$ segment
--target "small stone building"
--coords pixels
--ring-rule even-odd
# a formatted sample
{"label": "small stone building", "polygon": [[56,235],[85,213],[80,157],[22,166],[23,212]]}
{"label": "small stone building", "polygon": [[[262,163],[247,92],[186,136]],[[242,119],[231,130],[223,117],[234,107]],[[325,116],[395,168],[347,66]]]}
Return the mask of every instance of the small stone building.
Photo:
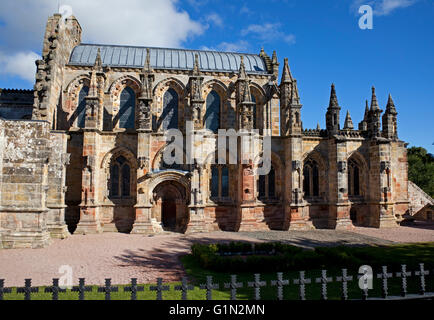
{"label": "small stone building", "polygon": [[[43,45],[42,60],[38,60],[34,90],[22,92],[12,105],[11,100],[17,91],[0,91],[0,115],[9,120],[0,120],[0,244],[5,248],[47,246],[52,237],[62,238],[74,233],[126,232],[148,234],[170,231],[174,232],[282,230],[322,228],[350,228],[354,225],[374,227],[395,227],[409,208],[406,147],[404,142],[398,139],[396,108],[390,95],[383,114],[373,88],[370,105],[366,101],[365,117],[356,128],[348,112],[343,120],[334,84],[326,114],[326,128],[304,129],[301,120],[302,107],[296,80],[291,73],[288,60],[284,60],[283,73],[279,76],[279,64],[275,51],[271,58],[262,49],[258,55],[209,51],[85,44],[81,43],[82,28],[73,16],[64,21],[56,14],[48,19]],[[242,162],[240,153],[236,164],[214,164],[218,129],[246,130],[256,143],[259,156],[263,139],[271,137],[271,169],[267,175],[254,175],[260,164],[257,158]],[[168,165],[162,156],[169,146],[165,133],[170,129],[179,129],[187,140],[187,123],[191,121],[194,133],[201,133],[203,163]],[[34,95],[31,107],[28,103],[30,93]]]}

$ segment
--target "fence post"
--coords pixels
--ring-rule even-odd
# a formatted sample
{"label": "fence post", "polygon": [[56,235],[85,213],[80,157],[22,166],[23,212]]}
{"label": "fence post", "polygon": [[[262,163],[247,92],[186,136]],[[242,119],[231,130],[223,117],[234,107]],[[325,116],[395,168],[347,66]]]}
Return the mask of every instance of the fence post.
{"label": "fence post", "polygon": [[59,292],[66,292],[66,289],[61,289],[59,286],[59,279],[57,278],[52,279],[53,283],[51,287],[47,287],[45,288],[45,292],[51,292],[52,294],[52,300],[58,300],[58,296]]}
{"label": "fence post", "polygon": [[144,291],[144,286],[137,286],[137,278],[131,278],[131,286],[125,287],[124,288],[124,292],[130,291],[131,293],[131,300],[137,300],[137,292],[140,291]]}
{"label": "fence post", "polygon": [[231,289],[231,293],[230,299],[232,300],[236,300],[237,290],[237,288],[239,288],[243,287],[243,283],[237,283],[237,276],[235,275],[231,275],[231,282],[229,283],[224,283],[224,287],[226,288],[230,288]]}
{"label": "fence post", "polygon": [[294,284],[299,284],[300,299],[302,300],[306,300],[305,285],[306,284],[310,284],[311,282],[311,278],[307,279],[303,276],[305,276],[305,271],[300,271],[299,273],[300,275],[299,279],[294,279]]}
{"label": "fence post", "polygon": [[187,279],[184,277],[182,277],[181,284],[182,285],[176,285],[174,289],[178,291],[182,291],[182,295],[181,299],[183,300],[187,300],[187,296],[188,290],[194,290],[194,288],[192,285],[188,285],[187,283]]}
{"label": "fence post", "polygon": [[321,272],[321,276],[320,278],[316,278],[316,283],[321,283],[321,299],[323,300],[327,300],[327,283],[331,282],[333,281],[331,277],[327,277],[327,270],[322,270]]}
{"label": "fence post", "polygon": [[254,274],[254,282],[248,282],[248,286],[251,287],[253,287],[255,291],[255,300],[260,300],[260,288],[264,286],[266,286],[266,281],[261,281],[260,278],[260,274]]}
{"label": "fence post", "polygon": [[423,295],[425,294],[425,275],[429,275],[429,271],[425,271],[424,267],[424,263],[420,263],[419,266],[419,271],[416,271],[415,274],[416,276],[420,276],[420,294]]}
{"label": "fence post", "polygon": [[284,280],[283,278],[283,274],[282,272],[278,272],[277,275],[277,280],[272,280],[271,282],[271,286],[277,286],[277,299],[279,300],[283,300],[283,286],[287,285],[289,284],[289,280]]}
{"label": "fence post", "polygon": [[5,288],[4,285],[4,279],[0,279],[0,301],[3,300],[4,296],[4,293],[11,293],[11,288]]}
{"label": "fence post", "polygon": [[206,284],[202,284],[200,285],[200,289],[206,289],[206,299],[208,300],[212,300],[212,291],[213,289],[217,289],[219,288],[219,284],[213,284],[212,281],[212,276],[207,276],[207,279]]}
{"label": "fence post", "polygon": [[337,276],[336,279],[337,282],[342,282],[342,294],[341,296],[342,300],[348,300],[348,281],[352,281],[353,280],[353,276],[348,276],[347,273],[347,269],[342,269],[342,276]]}
{"label": "fence post", "polygon": [[152,291],[156,291],[157,294],[156,299],[158,300],[162,300],[162,291],[167,291],[171,288],[168,286],[164,286],[163,283],[163,279],[161,278],[157,278],[157,286],[151,286],[150,289]]}
{"label": "fence post", "polygon": [[406,269],[406,265],[404,264],[402,265],[401,266],[401,272],[397,272],[396,275],[396,277],[401,277],[401,296],[404,297],[406,296],[407,292],[407,277],[410,276],[411,276],[411,272],[407,272]]}
{"label": "fence post", "polygon": [[387,273],[387,266],[382,266],[382,273],[378,274],[377,273],[377,278],[380,279],[382,279],[382,297],[385,299],[387,299],[388,293],[388,278],[390,278],[394,275],[391,273]]}
{"label": "fence post", "polygon": [[32,288],[31,283],[32,280],[30,279],[25,279],[25,287],[17,288],[17,292],[20,293],[24,293],[25,300],[31,300],[31,293],[38,292],[39,292],[39,288]]}
{"label": "fence post", "polygon": [[104,292],[105,294],[105,300],[111,300],[111,292],[118,292],[118,287],[112,287],[111,284],[111,279],[109,278],[107,279],[105,279],[105,286],[101,287],[98,288],[98,292]]}
{"label": "fence post", "polygon": [[85,286],[85,278],[79,278],[79,286],[74,286],[72,290],[74,292],[78,292],[79,294],[79,300],[85,300],[85,292],[91,292],[92,290],[92,286]]}

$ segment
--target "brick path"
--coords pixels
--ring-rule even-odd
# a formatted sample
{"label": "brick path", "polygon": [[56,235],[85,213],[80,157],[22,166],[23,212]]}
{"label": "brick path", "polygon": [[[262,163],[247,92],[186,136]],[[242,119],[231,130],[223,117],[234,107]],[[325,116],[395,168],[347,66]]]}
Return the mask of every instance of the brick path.
{"label": "brick path", "polygon": [[46,285],[51,283],[52,278],[61,276],[58,272],[60,265],[68,265],[72,267],[74,284],[78,282],[78,277],[86,277],[87,283],[103,285],[105,277],[112,278],[112,284],[124,284],[129,282],[131,277],[137,277],[139,283],[155,282],[157,277],[161,277],[167,281],[174,281],[179,279],[184,273],[178,257],[190,251],[190,247],[193,242],[225,242],[235,240],[259,241],[264,240],[282,240],[286,242],[308,247],[320,245],[353,244],[389,244],[393,241],[409,242],[414,241],[434,241],[434,226],[432,227],[402,227],[395,229],[380,229],[357,228],[354,232],[330,230],[296,231],[287,232],[279,231],[245,233],[217,232],[189,235],[171,234],[146,237],[139,235],[130,235],[118,233],[106,233],[99,235],[74,235],[64,240],[54,240],[52,245],[43,249],[30,249],[0,250],[0,279],[6,279],[6,286],[22,286],[26,277],[31,277],[34,285]]}

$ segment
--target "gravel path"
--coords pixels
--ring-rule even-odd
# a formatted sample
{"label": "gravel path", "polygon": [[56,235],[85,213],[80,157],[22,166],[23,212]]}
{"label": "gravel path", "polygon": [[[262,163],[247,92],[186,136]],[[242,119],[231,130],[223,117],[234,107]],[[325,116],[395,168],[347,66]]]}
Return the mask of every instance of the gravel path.
{"label": "gravel path", "polygon": [[54,240],[51,246],[41,249],[28,249],[0,250],[0,279],[6,279],[6,286],[23,286],[25,278],[32,278],[32,284],[37,286],[50,284],[53,278],[60,277],[59,268],[64,264],[72,267],[73,284],[77,285],[79,277],[85,277],[88,284],[104,285],[104,278],[111,278],[113,284],[127,284],[133,276],[137,278],[139,283],[155,283],[157,277],[161,277],[166,281],[178,281],[185,273],[179,260],[179,256],[190,252],[191,243],[224,242],[241,240],[252,241],[268,241],[277,240],[305,247],[344,245],[378,244],[383,245],[400,242],[434,241],[434,226],[416,226],[387,229],[357,228],[353,231],[320,230],[304,231],[279,231],[257,232],[215,232],[189,235],[175,234],[167,234],[150,237],[117,233],[106,233],[98,235],[74,235],[64,240]]}

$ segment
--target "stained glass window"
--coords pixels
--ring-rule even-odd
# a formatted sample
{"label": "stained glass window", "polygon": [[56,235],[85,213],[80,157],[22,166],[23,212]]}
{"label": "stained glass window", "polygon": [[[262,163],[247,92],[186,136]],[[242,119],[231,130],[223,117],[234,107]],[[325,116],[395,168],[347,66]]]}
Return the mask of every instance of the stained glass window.
{"label": "stained glass window", "polygon": [[77,127],[82,128],[84,128],[85,124],[85,117],[86,109],[85,111],[86,103],[85,99],[88,95],[89,91],[89,87],[87,86],[83,86],[79,93],[78,103],[77,112]]}
{"label": "stained glass window", "polygon": [[220,97],[217,92],[214,90],[208,94],[206,101],[206,112],[204,120],[205,122],[205,127],[215,133],[217,133],[218,130],[220,126]]}
{"label": "stained glass window", "polygon": [[164,130],[175,128],[178,128],[178,95],[174,89],[169,88],[164,95],[163,104],[163,112],[161,116],[162,128]]}
{"label": "stained glass window", "polygon": [[135,116],[135,93],[132,88],[126,87],[121,93],[120,99],[119,122],[119,128],[130,128],[130,129],[134,128]]}

